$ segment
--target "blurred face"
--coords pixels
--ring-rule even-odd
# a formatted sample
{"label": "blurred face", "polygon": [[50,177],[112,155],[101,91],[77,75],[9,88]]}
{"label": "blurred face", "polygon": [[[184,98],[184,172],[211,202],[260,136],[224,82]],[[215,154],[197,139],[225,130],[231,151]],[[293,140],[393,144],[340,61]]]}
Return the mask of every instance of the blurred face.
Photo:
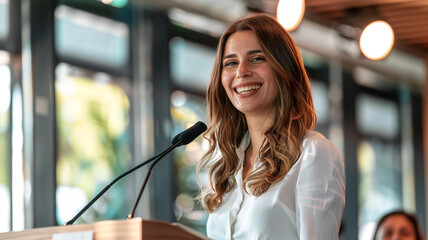
{"label": "blurred face", "polygon": [[243,113],[247,116],[252,115],[268,116],[272,111],[275,100],[278,94],[278,90],[274,79],[275,75],[273,70],[266,60],[264,53],[262,51],[257,39],[252,31],[243,31],[235,33],[230,36],[226,43],[222,62],[223,68],[221,77],[223,86],[230,100],[237,110]]}
{"label": "blurred face", "polygon": [[414,230],[412,223],[407,220],[407,218],[401,215],[393,215],[388,217],[379,228],[376,240],[416,240],[416,233]]}

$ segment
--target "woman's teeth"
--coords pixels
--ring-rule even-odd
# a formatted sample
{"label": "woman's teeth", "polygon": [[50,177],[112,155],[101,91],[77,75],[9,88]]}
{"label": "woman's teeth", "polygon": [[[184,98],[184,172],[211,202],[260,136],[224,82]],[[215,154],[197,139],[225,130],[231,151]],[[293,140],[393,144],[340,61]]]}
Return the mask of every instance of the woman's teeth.
{"label": "woman's teeth", "polygon": [[258,89],[262,86],[260,85],[251,85],[253,86],[248,86],[236,88],[236,91],[240,94],[246,94]]}

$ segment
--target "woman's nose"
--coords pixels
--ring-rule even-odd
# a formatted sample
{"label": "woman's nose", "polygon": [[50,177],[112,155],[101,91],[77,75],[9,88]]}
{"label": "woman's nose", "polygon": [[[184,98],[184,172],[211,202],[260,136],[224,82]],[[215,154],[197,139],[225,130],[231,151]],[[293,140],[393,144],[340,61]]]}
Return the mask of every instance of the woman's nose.
{"label": "woman's nose", "polygon": [[240,63],[237,69],[237,76],[238,78],[242,78],[246,77],[251,76],[252,73],[250,68],[247,63]]}

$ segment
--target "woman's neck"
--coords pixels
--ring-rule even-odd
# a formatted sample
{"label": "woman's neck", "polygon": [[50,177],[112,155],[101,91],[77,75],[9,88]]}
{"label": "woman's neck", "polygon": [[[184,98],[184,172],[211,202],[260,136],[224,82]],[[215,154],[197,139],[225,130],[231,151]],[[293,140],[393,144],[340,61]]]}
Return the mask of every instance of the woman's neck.
{"label": "woman's neck", "polygon": [[272,126],[273,122],[273,117],[268,116],[258,117],[250,117],[246,116],[247,126],[248,126],[248,130],[251,140],[250,146],[247,149],[245,153],[245,157],[243,169],[243,180],[252,171],[254,164],[255,159],[259,152],[263,143],[264,139],[264,132]]}
{"label": "woman's neck", "polygon": [[246,116],[246,120],[251,140],[251,145],[253,149],[253,152],[258,152],[263,142],[265,133],[273,124],[274,119],[272,115],[272,114],[268,115],[267,115],[259,117],[250,116]]}

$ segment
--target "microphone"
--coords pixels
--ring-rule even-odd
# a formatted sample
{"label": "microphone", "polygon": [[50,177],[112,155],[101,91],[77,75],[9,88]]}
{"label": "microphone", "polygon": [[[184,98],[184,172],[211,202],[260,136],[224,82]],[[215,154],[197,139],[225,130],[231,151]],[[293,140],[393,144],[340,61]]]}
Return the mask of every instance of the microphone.
{"label": "microphone", "polygon": [[128,220],[134,217],[136,208],[138,204],[147,183],[150,175],[153,168],[161,159],[164,156],[170,151],[174,148],[178,146],[186,145],[191,142],[197,137],[204,132],[207,128],[207,127],[203,122],[199,121],[191,127],[178,134],[172,139],[171,143],[173,148],[167,152],[168,149],[164,152],[157,156],[153,163],[150,166],[145,179],[136,200],[128,216]]}
{"label": "microphone", "polygon": [[[202,133],[207,129],[207,127],[203,122],[199,121],[191,127],[184,131],[178,135],[178,142],[181,143],[180,146],[182,145],[186,145],[191,142]],[[172,143],[174,143],[173,141],[177,136],[173,138]]]}
{"label": "microphone", "polygon": [[[86,205],[70,220],[63,225],[72,225],[82,214],[108,190],[111,186],[124,177],[145,165],[153,161],[155,161],[151,166],[148,174],[150,173],[155,163],[156,163],[164,156],[175,148],[179,146],[187,144],[194,140],[199,135],[206,130],[206,125],[199,121],[192,127],[180,133],[173,138],[171,146],[161,153],[132,168],[117,177],[112,181],[105,187]],[[193,129],[190,137],[189,134],[191,133],[186,133],[186,139],[185,139],[187,143],[184,144],[184,140],[180,138],[181,134],[187,132],[191,129]],[[143,188],[142,188],[135,204],[137,204],[141,196]],[[148,178],[148,175],[147,176],[143,186],[144,187]],[[196,125],[200,127],[195,128]],[[134,208],[132,214],[135,210]],[[205,126],[205,129],[202,127]],[[193,137],[193,139],[189,138]],[[195,132],[198,131],[199,133]]]}
{"label": "microphone", "polygon": [[177,143],[179,140],[179,136],[180,138],[181,133],[177,134],[171,141],[172,146],[173,145]]}

